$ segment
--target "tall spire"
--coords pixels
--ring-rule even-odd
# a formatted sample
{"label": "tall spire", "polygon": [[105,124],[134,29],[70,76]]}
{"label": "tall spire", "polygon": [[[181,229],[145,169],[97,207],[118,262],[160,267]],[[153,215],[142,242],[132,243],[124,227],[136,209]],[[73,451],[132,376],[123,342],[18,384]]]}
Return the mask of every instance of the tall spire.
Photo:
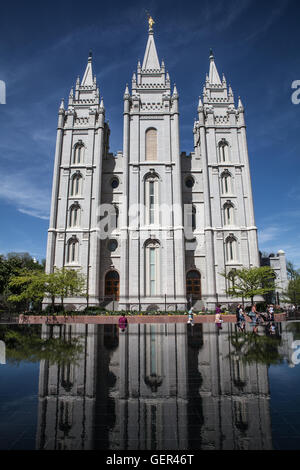
{"label": "tall spire", "polygon": [[212,50],[210,50],[210,62],[209,79],[209,83],[213,85],[220,85],[222,84],[216,67],[214,59],[214,55]]}
{"label": "tall spire", "polygon": [[148,21],[149,24],[148,39],[146,48],[143,62],[142,69],[147,70],[156,70],[160,69],[160,65],[158,57],[154,39],[153,28],[154,21],[151,16],[149,16]]}
{"label": "tall spire", "polygon": [[92,53],[90,50],[89,54],[88,61],[86,68],[81,84],[81,86],[91,86],[93,85],[93,81],[92,62]]}

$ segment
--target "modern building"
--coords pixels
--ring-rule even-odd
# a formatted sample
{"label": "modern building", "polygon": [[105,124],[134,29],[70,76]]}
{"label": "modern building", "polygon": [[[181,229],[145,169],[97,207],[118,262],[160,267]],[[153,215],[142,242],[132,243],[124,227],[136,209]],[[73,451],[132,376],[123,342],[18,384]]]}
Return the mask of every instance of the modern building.
{"label": "modern building", "polygon": [[[115,309],[164,309],[172,311],[186,308],[187,299],[191,299],[200,307],[214,308],[216,302],[228,302],[226,280],[221,274],[238,268],[259,266],[260,262],[254,213],[244,111],[241,100],[235,105],[233,93],[224,76],[220,77],[211,51],[209,70],[197,108],[198,118],[193,127],[194,151],[188,155],[180,150],[179,127],[179,96],[175,85],[171,87],[171,80],[163,61],[159,61],[154,38],[153,25],[150,21],[147,43],[143,61],[137,63],[137,73],[132,74],[131,91],[126,84],[124,96],[124,121],[123,150],[115,155],[109,152],[109,126],[105,118],[105,109],[93,71],[91,53],[82,80],[77,79],[75,89],[71,89],[67,107],[62,100],[59,110],[51,211],[46,266],[48,272],[64,266],[80,269],[86,277],[89,305],[109,305],[113,300]],[[70,307],[85,308],[86,298],[69,299]]]}

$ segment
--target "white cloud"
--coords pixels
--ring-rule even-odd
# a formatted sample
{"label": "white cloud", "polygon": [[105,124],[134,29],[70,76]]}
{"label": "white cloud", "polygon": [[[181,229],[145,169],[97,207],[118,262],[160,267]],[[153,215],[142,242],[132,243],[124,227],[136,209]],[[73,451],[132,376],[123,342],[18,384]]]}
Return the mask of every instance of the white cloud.
{"label": "white cloud", "polygon": [[2,175],[2,181],[0,187],[0,198],[16,206],[17,210],[25,214],[42,219],[48,219],[49,215],[50,201],[50,195],[48,189],[38,187],[33,177],[29,178],[27,174],[18,173],[13,175]]}
{"label": "white cloud", "polygon": [[259,243],[263,245],[264,244],[267,242],[277,239],[280,234],[282,230],[281,227],[273,226],[269,226],[271,227],[267,227],[258,231],[258,235]]}

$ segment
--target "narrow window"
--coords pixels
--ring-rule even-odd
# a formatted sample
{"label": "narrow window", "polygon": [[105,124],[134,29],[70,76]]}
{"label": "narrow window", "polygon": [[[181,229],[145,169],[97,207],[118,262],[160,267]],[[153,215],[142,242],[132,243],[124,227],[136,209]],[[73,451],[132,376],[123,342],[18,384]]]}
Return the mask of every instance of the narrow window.
{"label": "narrow window", "polygon": [[238,256],[237,255],[237,243],[236,239],[232,236],[226,240],[226,256],[227,262],[237,261]]}
{"label": "narrow window", "polygon": [[70,212],[69,225],[71,227],[76,227],[80,226],[80,207],[79,205],[75,205],[70,208]]}
{"label": "narrow window", "polygon": [[156,268],[155,259],[155,248],[151,248],[149,249],[150,253],[150,295],[155,295],[156,293],[156,277],[155,272]]}
{"label": "narrow window", "polygon": [[67,256],[67,263],[78,263],[78,259],[79,244],[77,239],[76,238],[72,238],[68,243]]}
{"label": "narrow window", "polygon": [[75,174],[72,179],[71,184],[71,196],[76,196],[81,195],[82,189],[82,178],[80,174]]}
{"label": "narrow window", "polygon": [[158,295],[160,289],[159,288],[159,248],[160,246],[158,240],[149,240],[145,247],[145,277],[146,291],[148,296],[154,296]]}
{"label": "narrow window", "polygon": [[75,164],[79,164],[83,162],[83,157],[84,147],[82,143],[77,143],[79,144],[76,144],[74,151],[73,163]]}
{"label": "narrow window", "polygon": [[154,183],[155,185],[154,181],[150,181],[152,182],[149,182],[149,222],[150,224],[154,224],[155,218],[155,211],[154,213],[155,207],[155,202]]}
{"label": "narrow window", "polygon": [[157,130],[155,129],[149,129],[146,131],[145,140],[146,140],[145,145],[145,153],[146,151],[145,160],[148,161],[156,161],[157,159]]}
{"label": "narrow window", "polygon": [[224,140],[222,140],[219,144],[219,156],[220,162],[228,162],[229,160],[229,147],[228,143]]}
{"label": "narrow window", "polygon": [[233,205],[229,202],[224,205],[224,225],[234,225],[234,210]]}
{"label": "narrow window", "polygon": [[155,174],[151,174],[146,178],[145,183],[145,223],[149,225],[157,224],[159,219],[158,208],[158,176]]}

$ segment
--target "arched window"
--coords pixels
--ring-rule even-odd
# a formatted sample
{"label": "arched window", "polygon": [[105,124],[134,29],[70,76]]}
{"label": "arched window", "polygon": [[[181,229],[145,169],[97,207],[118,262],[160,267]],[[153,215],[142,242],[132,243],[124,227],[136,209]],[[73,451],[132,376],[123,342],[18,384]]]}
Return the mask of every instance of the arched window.
{"label": "arched window", "polygon": [[223,195],[231,194],[232,192],[232,186],[231,175],[229,171],[227,170],[226,170],[222,173],[221,178],[221,191]]}
{"label": "arched window", "polygon": [[73,163],[74,164],[79,164],[83,162],[84,146],[81,140],[74,146]]}
{"label": "arched window", "polygon": [[238,261],[237,242],[236,238],[232,235],[227,238],[225,243],[226,251],[226,258],[227,262],[229,262]]}
{"label": "arched window", "polygon": [[147,176],[145,180],[145,206],[146,212],[145,217],[145,221],[147,225],[159,224],[159,206],[158,202],[159,198],[158,192],[159,186],[159,179],[157,174],[152,174]]}
{"label": "arched window", "polygon": [[229,201],[227,201],[224,205],[223,209],[224,211],[224,225],[230,225],[228,226],[234,225],[234,208],[233,204]]}
{"label": "arched window", "polygon": [[77,264],[79,260],[79,243],[76,237],[72,237],[68,242],[67,251],[67,263],[69,264],[73,263]]}
{"label": "arched window", "polygon": [[158,240],[151,240],[145,244],[145,255],[146,277],[146,291],[148,296],[154,296],[159,295],[159,279],[160,275],[159,266],[159,248],[160,246]]}
{"label": "arched window", "polygon": [[80,225],[80,218],[81,212],[80,207],[78,203],[77,204],[75,203],[70,207],[69,222],[69,226],[72,227],[79,227]]}
{"label": "arched window", "polygon": [[71,183],[71,196],[80,196],[82,193],[82,177],[80,173],[76,173],[72,178]]}
{"label": "arched window", "polygon": [[223,139],[219,142],[218,146],[219,150],[219,158],[220,162],[228,162],[229,160],[229,146],[228,142],[224,139]]}
{"label": "arched window", "polygon": [[152,128],[146,131],[145,138],[145,160],[148,161],[156,161],[157,159],[157,130]]}

